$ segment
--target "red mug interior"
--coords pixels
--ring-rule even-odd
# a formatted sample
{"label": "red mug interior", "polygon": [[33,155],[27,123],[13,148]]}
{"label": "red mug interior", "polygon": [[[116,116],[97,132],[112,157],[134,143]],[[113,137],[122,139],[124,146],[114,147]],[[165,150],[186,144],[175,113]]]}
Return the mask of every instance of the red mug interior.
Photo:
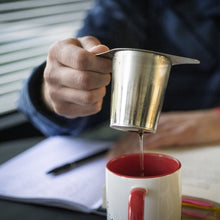
{"label": "red mug interior", "polygon": [[121,156],[113,159],[107,163],[107,169],[115,174],[119,175],[120,176],[131,177],[145,178],[149,177],[150,178],[164,176],[171,174],[175,172],[181,168],[181,163],[176,159],[170,156],[162,154],[152,153],[144,153],[144,176],[140,175],[142,174],[140,160],[140,154],[130,154]]}

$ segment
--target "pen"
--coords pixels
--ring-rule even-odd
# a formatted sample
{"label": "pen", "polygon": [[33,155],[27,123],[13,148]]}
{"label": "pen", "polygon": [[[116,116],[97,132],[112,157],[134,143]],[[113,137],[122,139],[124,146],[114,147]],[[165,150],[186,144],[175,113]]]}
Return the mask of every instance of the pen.
{"label": "pen", "polygon": [[53,169],[48,171],[47,174],[52,174],[57,175],[64,172],[74,168],[78,167],[86,162],[87,162],[92,159],[94,159],[94,158],[102,155],[106,153],[109,149],[105,149],[100,151],[99,151],[91,154],[85,157],[79,159],[75,161],[68,163],[65,164],[57,167]]}

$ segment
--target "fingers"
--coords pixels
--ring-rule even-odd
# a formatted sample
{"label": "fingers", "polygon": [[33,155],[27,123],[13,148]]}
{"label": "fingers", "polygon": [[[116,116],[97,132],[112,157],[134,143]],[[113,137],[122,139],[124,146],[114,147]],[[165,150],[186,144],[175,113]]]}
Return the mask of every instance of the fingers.
{"label": "fingers", "polygon": [[96,56],[94,53],[87,51],[90,49],[95,52],[103,52],[109,49],[107,47],[103,45],[99,45],[99,41],[92,37],[83,37],[85,38],[77,39],[69,39],[55,43],[56,44],[52,45],[49,51],[48,60],[52,60],[55,59],[61,64],[68,67],[79,70],[85,70],[97,72],[102,73],[107,73],[111,72],[111,60]]}
{"label": "fingers", "polygon": [[102,101],[96,103],[91,105],[87,105],[86,108],[83,106],[67,102],[60,102],[54,103],[54,108],[57,114],[64,117],[74,119],[74,118],[83,117],[98,113],[101,109],[102,105]]}
{"label": "fingers", "polygon": [[106,93],[106,88],[104,87],[88,91],[83,90],[71,89],[67,87],[62,87],[58,89],[54,88],[54,90],[51,89],[50,93],[50,97],[52,98],[54,102],[59,103],[66,102],[83,106],[87,106],[92,105],[102,100]]}
{"label": "fingers", "polygon": [[[211,111],[190,111],[186,112],[176,112],[163,114],[159,123],[157,132],[154,134],[144,133],[144,140],[143,142],[145,151],[156,148],[171,147],[179,147],[202,144],[211,143],[215,141],[219,142],[220,138],[219,134],[220,130],[220,117]],[[138,136],[133,133],[129,133],[123,137],[123,138],[116,142],[114,146],[108,154],[106,159],[111,159],[115,157],[120,155],[129,153],[140,152],[140,144],[138,140]]]}
{"label": "fingers", "polygon": [[[162,147],[173,146],[178,146],[185,145],[189,144],[193,142],[195,132],[195,128],[194,123],[190,120],[183,120],[181,119],[176,121],[176,120],[172,121],[170,117],[170,121],[165,124],[160,124],[159,123],[157,132],[154,134],[145,134],[144,137],[144,144],[145,149],[149,149]],[[180,114],[179,119],[181,116]]]}
{"label": "fingers", "polygon": [[59,81],[60,86],[70,87],[70,88],[82,90],[91,90],[106,86],[109,84],[111,79],[110,74],[101,74],[96,72],[75,70],[64,66],[61,66],[55,70],[51,76],[47,78],[47,81],[51,83],[51,84],[55,84]]}
{"label": "fingers", "polygon": [[95,46],[88,50],[90,52],[94,54],[97,54],[105,52],[109,50],[109,48],[107,46],[103,45],[100,44],[100,45]]}
{"label": "fingers", "polygon": [[176,145],[178,139],[176,135],[172,134],[167,135],[155,134],[151,134],[149,135],[145,134],[147,137],[144,138],[144,149],[146,150],[155,148],[171,146]]}
{"label": "fingers", "polygon": [[106,93],[106,87],[101,87],[96,89],[90,90],[81,90],[63,86],[59,84],[55,84],[51,85],[47,84],[45,91],[45,99],[47,99],[47,106],[57,114],[66,117],[73,118],[91,115],[97,113],[101,110],[103,99]]}
{"label": "fingers", "polygon": [[101,45],[98,39],[90,36],[86,37],[78,38],[72,38],[57,42],[50,47],[47,59],[47,64],[44,73],[44,80],[42,89],[43,99],[44,102],[49,109],[54,112],[65,117],[75,118],[94,114],[101,110],[102,104],[106,91],[106,87],[110,82],[110,73],[112,69],[112,62],[111,60],[96,56],[96,54],[109,50],[109,48],[103,45]]}
{"label": "fingers", "polygon": [[108,46],[102,45],[98,39],[91,36],[85,36],[87,37],[78,38],[79,42],[80,42],[82,47],[90,52],[94,54],[96,54],[108,51],[110,49],[107,47]]}
{"label": "fingers", "polygon": [[58,90],[56,90],[53,92],[50,91],[50,96],[53,101],[52,103],[54,111],[59,115],[62,116],[70,118],[74,118],[86,116],[98,113],[101,110],[102,106],[103,99],[102,99],[105,94],[105,87],[94,90],[89,92],[77,90],[73,91],[74,90],[64,87],[63,87]]}

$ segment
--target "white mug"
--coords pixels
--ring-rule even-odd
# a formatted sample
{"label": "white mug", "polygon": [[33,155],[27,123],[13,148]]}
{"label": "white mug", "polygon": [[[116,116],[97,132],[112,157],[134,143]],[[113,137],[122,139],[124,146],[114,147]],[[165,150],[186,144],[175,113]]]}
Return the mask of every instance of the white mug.
{"label": "white mug", "polygon": [[120,156],[108,162],[106,166],[106,191],[107,219],[110,220],[181,220],[181,164],[178,160],[170,156],[161,154],[151,153],[144,153],[144,177],[141,173],[140,154],[133,154]]}

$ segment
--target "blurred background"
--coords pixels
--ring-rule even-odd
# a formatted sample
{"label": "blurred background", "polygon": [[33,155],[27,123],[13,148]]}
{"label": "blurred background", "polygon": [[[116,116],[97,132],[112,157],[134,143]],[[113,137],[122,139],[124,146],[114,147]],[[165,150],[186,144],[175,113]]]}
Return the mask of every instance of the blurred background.
{"label": "blurred background", "polygon": [[17,111],[17,102],[20,90],[24,81],[29,75],[34,67],[35,67],[42,63],[46,58],[49,46],[55,41],[69,37],[75,36],[78,29],[79,29],[88,9],[92,6],[93,0],[19,0],[15,1],[11,0],[8,1],[0,0],[0,141],[4,141],[32,136],[41,135],[26,119],[22,114]]}

